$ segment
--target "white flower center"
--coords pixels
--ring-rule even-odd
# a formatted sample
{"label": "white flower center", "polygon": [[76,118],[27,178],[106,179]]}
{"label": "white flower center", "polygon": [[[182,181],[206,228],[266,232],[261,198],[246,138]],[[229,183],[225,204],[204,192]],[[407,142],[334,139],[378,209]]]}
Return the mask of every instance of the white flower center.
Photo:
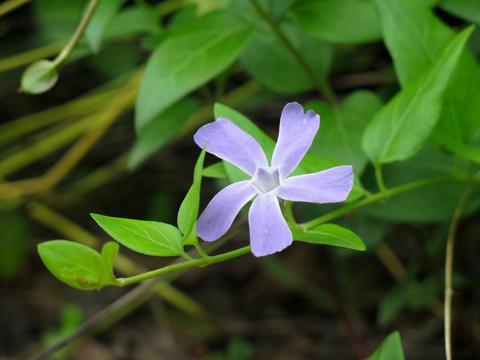
{"label": "white flower center", "polygon": [[277,188],[280,184],[280,174],[278,168],[266,167],[258,167],[255,172],[252,178],[251,182],[259,192],[265,194]]}

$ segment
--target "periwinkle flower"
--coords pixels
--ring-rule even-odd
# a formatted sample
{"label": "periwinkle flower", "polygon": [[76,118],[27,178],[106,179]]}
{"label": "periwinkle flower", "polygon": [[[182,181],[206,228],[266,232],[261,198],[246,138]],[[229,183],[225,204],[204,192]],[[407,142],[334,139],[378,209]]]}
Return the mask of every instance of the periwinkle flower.
{"label": "periwinkle flower", "polygon": [[215,195],[198,219],[197,226],[198,236],[206,241],[214,241],[223,235],[229,228],[242,207],[255,197],[248,214],[251,250],[255,256],[264,256],[283,250],[293,242],[292,234],[282,214],[279,202],[283,200],[316,203],[332,203],[345,201],[353,186],[353,173],[351,165],[339,166],[315,173],[289,177],[308,151],[319,128],[320,118],[312,109],[304,113],[303,107],[295,101],[286,105],[281,114],[278,140],[274,150],[270,165],[261,147],[255,139],[226,118],[221,118],[200,128],[194,136],[194,141],[202,148],[208,143],[206,151],[231,163],[249,175],[251,179],[230,184]]}

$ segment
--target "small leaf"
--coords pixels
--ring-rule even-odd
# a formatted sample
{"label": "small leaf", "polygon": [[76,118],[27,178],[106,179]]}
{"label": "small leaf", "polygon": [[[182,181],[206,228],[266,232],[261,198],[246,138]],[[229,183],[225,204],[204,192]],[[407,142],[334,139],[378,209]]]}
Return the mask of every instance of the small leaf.
{"label": "small leaf", "polygon": [[22,76],[21,83],[21,87],[20,91],[33,94],[38,94],[43,93],[47,91],[53,87],[56,83],[58,79],[57,65],[52,62],[48,60],[39,60],[28,67],[25,71]]}
{"label": "small leaf", "polygon": [[185,254],[181,240],[181,234],[177,228],[169,224],[159,222],[138,220],[124,218],[112,217],[96,214],[91,214],[92,218],[96,221],[98,225],[117,241],[130,249],[143,254],[157,256],[184,256]]}
{"label": "small leaf", "polygon": [[444,50],[443,54],[431,69],[416,83],[409,86],[400,92],[387,104],[380,110],[364,132],[362,142],[363,148],[375,166],[391,162],[405,160],[418,153],[430,134],[439,117],[443,102],[443,96],[451,75],[454,70],[465,43],[474,28],[470,27],[459,34]]}
{"label": "small leaf", "polygon": [[369,357],[365,360],[403,360],[405,359],[402,347],[400,336],[398,332],[394,332],[387,337],[383,342],[379,348]]}
{"label": "small leaf", "polygon": [[163,42],[159,46],[149,59],[145,69],[137,98],[135,120],[137,129],[142,129],[160,113],[169,106],[190,92],[208,81],[232,64],[250,38],[252,31],[251,27],[243,23],[235,16],[224,11],[218,11],[207,15],[188,24],[175,32]]}
{"label": "small leaf", "polygon": [[323,224],[305,232],[294,230],[293,233],[293,238],[296,240],[316,244],[320,244],[336,246],[362,251],[366,249],[366,247],[362,240],[353,232],[340,226],[333,224]]}
{"label": "small leaf", "polygon": [[120,9],[123,4],[127,0],[109,0],[107,1],[100,1],[85,31],[85,36],[88,44],[94,53],[98,53],[99,52],[102,39],[105,30],[109,22],[113,19]]}
{"label": "small leaf", "polygon": [[98,252],[85,245],[74,242],[63,240],[55,240],[42,243],[38,245],[38,251],[41,258],[45,265],[52,274],[60,280],[73,287],[84,290],[90,290],[99,287],[99,280],[102,269],[102,257]]}
{"label": "small leaf", "polygon": [[178,226],[183,235],[182,243],[185,244],[194,245],[198,243],[198,239],[196,233],[196,222],[199,210],[200,194],[201,183],[203,166],[206,150],[208,143],[207,143],[200,154],[194,169],[193,182],[179,209],[177,218]]}
{"label": "small leaf", "polygon": [[99,287],[107,285],[114,284],[115,282],[115,277],[113,271],[114,262],[117,256],[119,251],[119,247],[118,243],[114,242],[108,242],[104,244],[101,253],[102,262],[103,266],[103,270],[99,279]]}

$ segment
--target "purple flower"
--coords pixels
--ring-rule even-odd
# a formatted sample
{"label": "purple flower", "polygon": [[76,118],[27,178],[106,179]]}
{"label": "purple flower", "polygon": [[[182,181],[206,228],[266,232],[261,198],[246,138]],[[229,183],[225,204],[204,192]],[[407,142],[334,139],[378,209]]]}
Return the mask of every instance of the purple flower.
{"label": "purple flower", "polygon": [[353,172],[351,166],[340,166],[310,174],[288,177],[294,171],[309,149],[320,125],[320,117],[311,109],[305,114],[302,106],[295,102],[286,104],[281,114],[278,140],[274,150],[270,165],[262,149],[256,140],[228,119],[222,118],[201,127],[194,136],[195,143],[203,149],[208,140],[207,152],[231,163],[252,177],[251,179],[230,184],[215,195],[198,219],[197,226],[198,236],[206,241],[214,241],[223,235],[229,228],[242,207],[255,197],[248,213],[251,249],[255,256],[264,256],[283,250],[292,243],[292,234],[281,212],[279,199],[302,202],[321,203],[332,203],[345,201],[353,185]]}

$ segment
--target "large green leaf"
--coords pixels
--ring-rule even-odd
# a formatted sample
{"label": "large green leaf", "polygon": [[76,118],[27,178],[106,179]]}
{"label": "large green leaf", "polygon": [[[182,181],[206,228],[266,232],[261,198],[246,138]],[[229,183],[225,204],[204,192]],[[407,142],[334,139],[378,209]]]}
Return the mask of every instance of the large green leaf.
{"label": "large green leaf", "polygon": [[405,359],[401,342],[400,336],[398,332],[394,332],[387,337],[383,342],[379,348],[369,357],[365,360],[403,360]]}
{"label": "large green leaf", "polygon": [[142,80],[136,104],[136,129],[142,129],[156,116],[169,106],[191,91],[200,86],[218,74],[232,63],[247,43],[252,33],[252,28],[245,24],[229,13],[223,11],[209,14],[191,23],[175,32],[159,45],[148,61]]}
{"label": "large green leaf", "polygon": [[[260,29],[254,33],[251,40],[240,56],[239,60],[248,73],[261,84],[274,91],[281,93],[294,93],[311,89],[315,86],[293,55],[270,29]],[[313,71],[319,80],[324,83],[330,67],[333,55],[333,50],[331,46],[323,41],[312,37],[297,26],[284,22],[280,28]]]}
{"label": "large green leaf", "polygon": [[99,282],[103,269],[102,257],[98,252],[82,244],[64,240],[55,240],[42,243],[38,245],[38,251],[41,258],[45,265],[52,274],[65,283],[73,287],[84,290],[90,290],[99,287]]}
{"label": "large green leaf", "polygon": [[[404,88],[416,82],[423,73],[442,56],[443,50],[454,37],[455,33],[433,15],[428,9],[420,6],[417,1],[409,0],[375,0],[380,15],[385,41],[394,61],[394,65],[400,82]],[[451,75],[451,79],[445,94],[445,100],[440,119],[432,134],[432,141],[438,147],[445,147],[453,152],[476,161],[480,161],[480,157],[475,155],[478,150],[478,141],[480,137],[480,123],[477,116],[480,111],[480,69],[469,51],[465,48],[458,61],[458,65]]]}
{"label": "large green leaf", "polygon": [[355,250],[359,250],[364,251],[366,247],[362,240],[354,233],[351,231],[338,225],[332,224],[323,224],[305,232],[294,230],[293,233],[293,239],[314,244],[319,244],[343,247]]}
{"label": "large green leaf", "polygon": [[107,1],[102,1],[98,4],[92,17],[85,31],[85,35],[87,42],[94,53],[99,52],[102,39],[105,29],[110,21],[113,19],[120,9],[123,4],[127,0],[109,0]]}
{"label": "large green leaf", "polygon": [[196,220],[198,215],[200,198],[200,193],[202,176],[203,166],[206,150],[208,143],[200,154],[194,169],[193,182],[179,209],[177,217],[178,228],[183,234],[183,238],[182,242],[186,244],[196,245],[198,240],[196,233]]}
{"label": "large green leaf", "polygon": [[91,214],[92,218],[96,221],[98,225],[117,241],[130,249],[143,254],[157,256],[186,256],[183,247],[181,234],[177,228],[169,224],[159,222],[138,220],[124,218],[112,217],[96,214]]}
{"label": "large green leaf", "polygon": [[366,163],[367,158],[361,146],[361,134],[365,128],[382,105],[381,101],[375,93],[367,91],[358,91],[353,93],[343,100],[340,106],[334,107],[324,102],[314,101],[305,105],[305,108],[311,108],[321,116],[321,124],[319,132],[314,141],[310,150],[311,153],[341,160],[346,164],[352,165],[357,174],[361,174]]}
{"label": "large green leaf", "polygon": [[364,132],[362,142],[363,148],[372,162],[377,166],[386,163],[403,160],[413,156],[421,149],[431,132],[439,117],[443,102],[443,96],[452,72],[454,71],[458,59],[464,47],[465,43],[473,28],[468,28],[458,35],[452,41],[444,50],[442,55],[429,71],[415,83],[411,84],[400,92],[386,105],[380,110]]}
{"label": "large green leaf", "polygon": [[332,42],[339,43],[362,43],[380,39],[381,35],[379,20],[372,1],[368,0],[308,0],[304,1],[298,1],[293,7],[293,12],[302,27],[316,37]]}
{"label": "large green leaf", "polygon": [[170,107],[165,111],[158,115],[141,130],[130,152],[128,162],[128,168],[134,169],[147,159],[151,155],[173,138],[177,132],[183,126],[198,107],[199,103],[193,99],[189,98],[185,98]]}

